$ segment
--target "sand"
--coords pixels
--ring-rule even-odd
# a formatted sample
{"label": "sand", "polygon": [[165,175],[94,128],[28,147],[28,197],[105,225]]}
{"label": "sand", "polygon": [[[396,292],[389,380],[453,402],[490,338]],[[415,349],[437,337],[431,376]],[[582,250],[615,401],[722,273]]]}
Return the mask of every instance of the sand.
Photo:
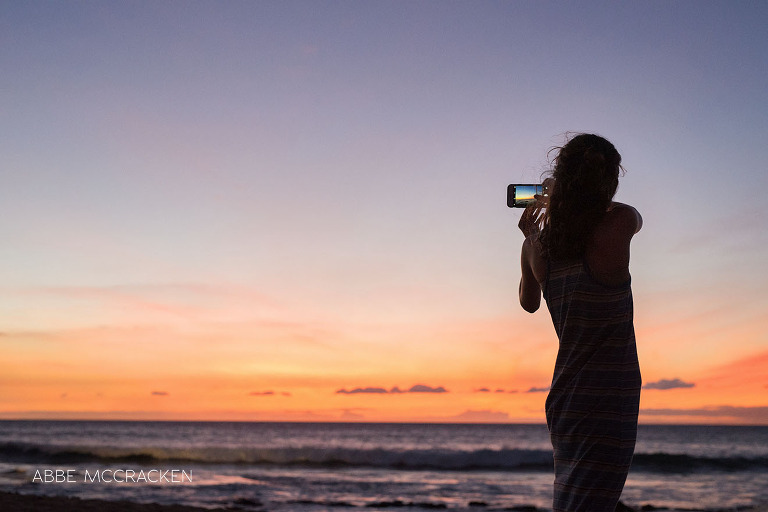
{"label": "sand", "polygon": [[[37,496],[33,495],[23,495],[14,493],[0,492],[0,509],[4,512],[211,512],[211,510],[256,510],[252,507],[241,508],[237,507],[222,509],[209,509],[176,505],[142,504],[121,501],[83,500],[78,498]],[[768,505],[754,508],[727,509],[718,512],[768,512]],[[657,512],[664,512],[668,509],[646,508],[641,510]],[[703,509],[692,507],[689,511]],[[710,508],[710,512],[716,512]]]}
{"label": "sand", "polygon": [[0,509],[4,512],[211,512],[211,509],[173,505],[144,504],[116,501],[92,500],[82,500],[78,498],[37,496],[33,495],[24,495],[13,493],[0,492]]}

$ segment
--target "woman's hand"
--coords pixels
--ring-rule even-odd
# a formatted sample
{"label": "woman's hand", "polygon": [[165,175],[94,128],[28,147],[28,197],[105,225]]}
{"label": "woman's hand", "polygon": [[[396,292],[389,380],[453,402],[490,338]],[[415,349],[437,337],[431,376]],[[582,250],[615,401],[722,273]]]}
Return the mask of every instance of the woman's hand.
{"label": "woman's hand", "polygon": [[554,186],[555,181],[554,178],[546,178],[543,183],[543,187],[544,194],[540,195],[538,194],[534,195],[536,202],[526,207],[519,221],[518,226],[526,238],[540,231],[540,224],[543,217],[543,213],[542,209],[547,207],[549,203],[549,196]]}
{"label": "woman's hand", "polygon": [[538,199],[540,196],[536,196],[537,200],[536,203],[527,206],[523,212],[519,221],[518,226],[526,238],[534,234],[538,233],[540,229],[539,226],[543,214],[542,210],[544,206],[544,203]]}
{"label": "woman's hand", "polygon": [[545,179],[542,184],[543,195],[534,195],[534,198],[539,202],[545,207],[549,205],[549,198],[554,188],[555,183],[555,179],[550,177]]}

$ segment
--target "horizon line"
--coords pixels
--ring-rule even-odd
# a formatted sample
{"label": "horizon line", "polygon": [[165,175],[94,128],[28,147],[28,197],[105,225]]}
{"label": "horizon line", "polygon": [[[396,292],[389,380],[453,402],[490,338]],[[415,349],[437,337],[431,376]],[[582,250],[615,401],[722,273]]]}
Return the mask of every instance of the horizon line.
{"label": "horizon line", "polygon": [[[34,418],[24,417],[8,418],[0,417],[0,422],[34,421],[45,422],[83,422],[124,423],[128,422],[136,423],[257,423],[292,424],[348,424],[389,425],[505,425],[513,426],[530,425],[547,426],[546,421],[535,420],[527,421],[494,422],[462,421],[448,420],[444,421],[436,420],[382,420],[378,421],[366,420],[270,420],[266,419],[262,420],[233,419],[227,420],[205,419],[143,419],[87,418]],[[691,422],[651,422],[639,421],[638,426],[685,426],[708,427],[768,427],[768,422],[762,423]]]}

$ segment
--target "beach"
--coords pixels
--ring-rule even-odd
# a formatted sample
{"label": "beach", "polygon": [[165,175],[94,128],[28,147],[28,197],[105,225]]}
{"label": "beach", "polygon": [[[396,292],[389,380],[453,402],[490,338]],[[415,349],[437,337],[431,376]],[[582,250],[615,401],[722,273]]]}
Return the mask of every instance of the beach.
{"label": "beach", "polygon": [[[15,493],[0,492],[0,510],[11,512],[209,512],[213,510],[254,510],[264,511],[260,504],[255,502],[238,504],[224,508],[211,509],[177,505],[143,504],[121,501],[89,500],[67,497],[54,497],[30,495],[23,495]],[[666,509],[649,506],[624,509],[640,512],[688,511],[705,510],[709,512],[768,512],[768,506],[743,508],[715,509],[690,508],[686,509]],[[520,511],[535,512],[547,510],[528,507],[514,507],[503,510],[510,512]],[[474,510],[484,510],[482,506],[474,506]],[[380,507],[385,510],[393,507]],[[397,508],[407,507],[403,505]],[[375,510],[377,506],[370,509]]]}
{"label": "beach", "polygon": [[207,509],[178,505],[142,504],[123,501],[112,501],[84,499],[69,497],[55,497],[32,495],[27,495],[5,492],[0,492],[0,509],[9,512],[196,512],[211,511]]}

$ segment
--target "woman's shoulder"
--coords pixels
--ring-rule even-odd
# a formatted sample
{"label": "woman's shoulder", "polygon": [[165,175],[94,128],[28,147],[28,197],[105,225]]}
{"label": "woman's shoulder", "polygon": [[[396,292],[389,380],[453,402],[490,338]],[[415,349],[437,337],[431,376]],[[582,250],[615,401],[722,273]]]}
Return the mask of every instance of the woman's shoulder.
{"label": "woman's shoulder", "polygon": [[593,233],[591,243],[587,245],[586,258],[589,269],[599,282],[611,285],[616,285],[626,282],[629,278],[630,243],[632,238],[642,227],[642,218],[634,207],[620,203],[613,203],[603,219]]}
{"label": "woman's shoulder", "polygon": [[638,232],[642,227],[643,222],[642,217],[638,211],[633,207],[623,203],[613,202],[607,212],[601,227],[604,229],[609,229],[616,232],[616,234],[624,234],[630,237]]}
{"label": "woman's shoulder", "polygon": [[593,232],[592,239],[590,246],[600,252],[607,251],[613,252],[619,247],[626,246],[627,251],[632,237],[642,228],[642,218],[634,207],[621,203],[613,203]]}

